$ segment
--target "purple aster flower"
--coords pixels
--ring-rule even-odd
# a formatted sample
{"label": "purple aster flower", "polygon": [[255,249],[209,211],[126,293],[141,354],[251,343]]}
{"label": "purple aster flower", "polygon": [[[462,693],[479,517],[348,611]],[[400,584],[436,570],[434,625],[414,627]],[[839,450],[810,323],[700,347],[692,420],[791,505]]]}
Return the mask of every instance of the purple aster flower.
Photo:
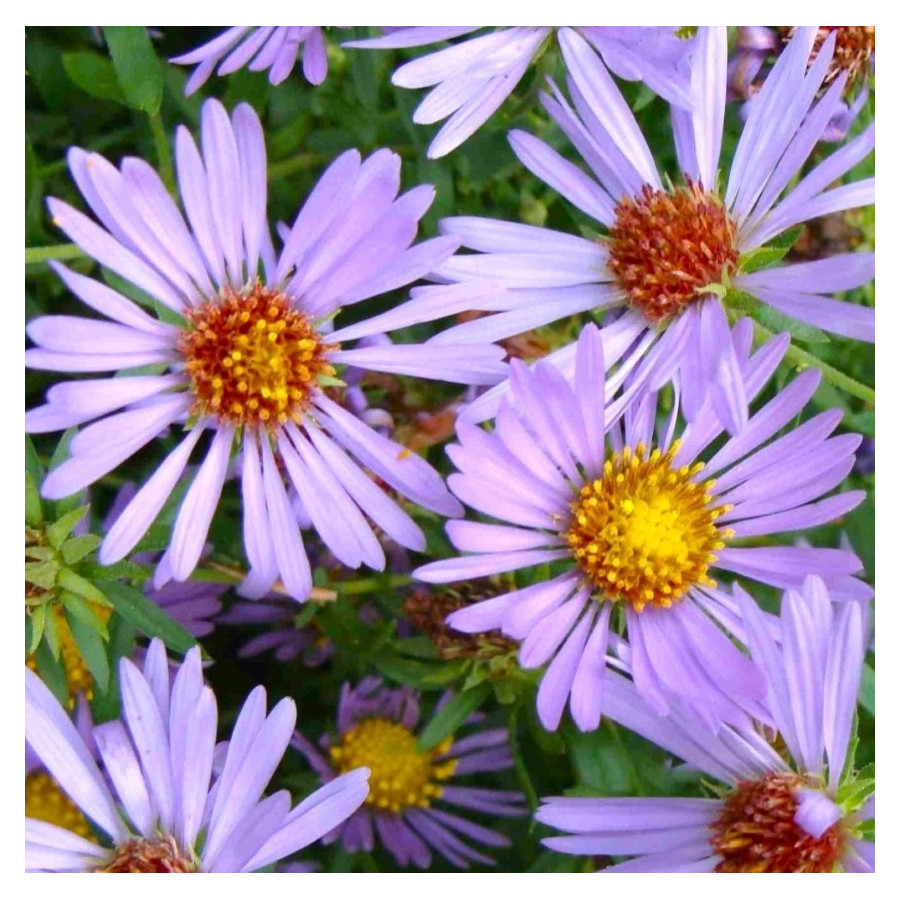
{"label": "purple aster flower", "polygon": [[[710,576],[714,570],[746,577],[780,588],[798,588],[808,572],[820,573],[831,584],[860,570],[859,558],[844,550],[758,545],[758,539],[829,522],[862,502],[864,491],[852,491],[826,497],[851,471],[859,435],[830,436],[841,419],[841,410],[826,411],[776,437],[804,408],[821,380],[818,370],[806,370],[752,416],[744,431],[710,451],[725,430],[709,400],[677,439],[678,394],[669,421],[658,427],[656,393],[606,403],[599,388],[604,370],[602,338],[596,326],[588,325],[577,343],[574,386],[544,360],[531,369],[513,359],[510,396],[502,403],[492,432],[462,421],[448,453],[460,472],[449,477],[449,486],[464,503],[503,524],[459,520],[446,523],[454,547],[468,555],[424,565],[412,575],[429,582],[465,581],[551,563],[553,577],[475,604],[450,616],[447,623],[460,632],[500,630],[522,643],[519,658],[524,669],[550,663],[538,689],[537,710],[545,728],[556,729],[567,701],[578,728],[589,731],[599,725],[608,648],[617,623],[624,625],[628,654],[637,690],[663,715],[673,694],[685,698],[712,729],[722,721],[744,721],[740,707],[761,699],[764,686],[756,668],[733,646],[718,625],[741,637],[740,622]],[[751,402],[773,374],[788,347],[788,335],[771,340],[751,356],[752,325],[745,319],[733,331],[737,373]],[[868,586],[856,581],[857,596],[869,596]]]}
{"label": "purple aster flower", "polygon": [[494,27],[477,36],[473,36],[481,27],[457,26],[399,27],[383,37],[344,43],[347,47],[383,49],[421,47],[465,36],[465,40],[402,65],[393,75],[392,83],[405,88],[433,87],[412,116],[417,124],[431,124],[449,117],[428,148],[428,158],[440,158],[456,148],[482,126],[513,91],[533,61],[546,50],[549,38],[559,29],[562,55],[568,67],[574,63],[569,45],[562,35],[581,33],[591,53],[602,58],[611,70],[626,80],[642,80],[657,93],[679,106],[691,106],[685,62],[692,42],[679,37],[674,27],[585,27],[556,29],[551,27]]}
{"label": "purple aster flower", "polygon": [[293,700],[281,700],[267,717],[265,689],[257,687],[243,705],[224,753],[221,771],[214,779],[213,757],[216,744],[217,706],[214,694],[203,683],[199,649],[191,649],[170,686],[168,665],[162,642],[153,640],[142,671],[124,658],[120,663],[123,718],[94,727],[93,735],[103,768],[102,774],[87,744],[42,681],[26,668],[26,740],[47,770],[103,838],[93,840],[53,824],[26,818],[26,871],[197,872],[243,872],[262,868],[307,846],[346,819],[360,806],[368,792],[368,770],[357,768],[312,795],[293,809],[287,791],[261,797],[287,747],[297,715]]}
{"label": "purple aster flower", "polygon": [[[874,277],[874,253],[856,252],[810,262],[766,267],[766,243],[810,218],[874,203],[874,178],[830,187],[874,149],[874,124],[798,180],[794,181],[838,106],[847,75],[840,74],[817,102],[834,51],[834,37],[828,37],[807,69],[816,39],[816,28],[798,28],[753,103],[722,192],[718,188],[726,87],[727,44],[725,28],[700,28],[691,63],[694,112],[673,107],[671,115],[677,158],[685,183],[674,187],[660,174],[629,107],[589,43],[573,31],[563,31],[559,38],[570,59],[568,85],[576,107],[574,111],[559,91],[544,99],[545,107],[587,163],[590,176],[539,139],[514,130],[509,139],[518,157],[531,171],[604,228],[598,241],[537,227],[473,217],[449,218],[440,227],[476,253],[458,255],[436,269],[433,278],[454,285],[500,283],[479,308],[495,313],[445,330],[430,343],[494,340],[583,312],[623,311],[603,331],[607,367],[624,359],[645,378],[680,373],[683,408],[691,420],[709,391],[726,428],[734,434],[747,423],[747,400],[728,333],[728,315],[744,316],[747,303],[762,302],[787,315],[839,335],[874,342],[874,309],[826,296],[860,286]],[[406,313],[440,317],[463,307],[449,308],[446,286],[433,296],[424,291]],[[468,415],[486,418],[496,410],[497,388],[473,406]],[[557,362],[570,368],[575,348],[558,350]]]}
{"label": "purple aster flower", "polygon": [[[374,475],[403,497],[447,516],[461,511],[438,475],[423,459],[365,425],[326,392],[340,366],[470,383],[494,383],[504,377],[503,352],[496,346],[436,348],[412,344],[345,348],[341,344],[380,331],[371,318],[332,331],[332,317],[342,308],[415,281],[453,253],[457,239],[442,237],[412,246],[420,219],[434,198],[433,188],[421,185],[399,196],[400,158],[383,149],[363,161],[356,150],[346,151],[327,169],[288,230],[279,257],[274,254],[266,218],[266,160],[261,123],[249,105],[239,104],[230,120],[222,104],[210,99],[202,108],[202,157],[186,128],[176,134],[176,163],[185,219],[150,166],[130,157],[117,169],[99,155],[73,148],[68,157],[74,178],[101,225],[56,198],[48,202],[56,224],[98,262],[148,296],[165,312],[155,318],[119,291],[58,264],[54,268],[72,292],[105,319],[45,315],[30,322],[27,331],[36,346],[26,351],[27,366],[61,372],[114,372],[155,365],[159,373],[94,378],[58,384],[49,390],[46,404],[26,413],[26,431],[45,433],[93,421],[71,441],[70,457],[47,476],[42,489],[48,498],[66,497],[102,477],[173,425],[186,432],[117,519],[100,548],[100,560],[107,565],[127,555],[163,508],[204,435],[204,456],[181,505],[156,581],[186,580],[198,562],[232,459],[232,449],[239,446],[245,546],[251,569],[243,590],[262,597],[279,576],[293,598],[304,600],[311,590],[310,569],[299,531],[296,503],[342,564],[383,568],[385,555],[369,521],[401,545],[421,551],[426,541],[415,522],[371,479]],[[292,506],[284,479],[298,494]]]}
{"label": "purple aster flower", "polygon": [[722,783],[715,798],[548,798],[536,814],[538,821],[566,832],[568,836],[545,839],[544,844],[562,853],[636,857],[603,870],[609,872],[874,872],[875,846],[870,834],[874,818],[874,774],[854,772],[848,753],[864,654],[860,609],[857,603],[831,604],[823,581],[810,575],[799,592],[787,591],[782,606],[780,646],[773,638],[753,599],[737,588],[754,658],[768,679],[767,702],[781,740],[776,744],[769,728],[725,728],[711,735],[683,708],[659,718],[626,678],[610,674],[603,702],[604,713]]}
{"label": "purple aster flower", "polygon": [[202,46],[172,59],[172,63],[197,66],[186,85],[184,94],[191,95],[204,84],[218,65],[217,75],[227,75],[246,67],[251,71],[268,71],[270,84],[277,85],[284,81],[292,71],[302,48],[303,55],[302,66],[304,77],[313,85],[320,85],[327,77],[328,63],[323,27],[314,26],[269,26],[263,27],[237,26],[229,28]]}
{"label": "purple aster flower", "polygon": [[404,867],[411,863],[422,869],[430,865],[433,850],[460,868],[468,868],[471,862],[490,865],[494,861],[465,841],[492,848],[509,847],[509,840],[499,833],[440,807],[448,806],[490,815],[513,817],[524,814],[521,795],[514,791],[451,784],[456,776],[503,771],[513,767],[506,729],[480,730],[459,739],[448,738],[431,749],[420,749],[415,732],[420,718],[418,694],[410,688],[386,689],[378,678],[369,677],[354,688],[343,685],[337,716],[338,737],[333,742],[327,734],[318,741],[323,753],[297,732],[292,744],[303,753],[326,785],[359,765],[371,770],[371,789],[364,805],[325,841],[341,840],[347,852],[371,851],[378,842]]}
{"label": "purple aster flower", "polygon": [[[842,141],[868,100],[870,76],[874,76],[875,58],[875,26],[819,26],[813,51],[814,55],[831,32],[835,32],[834,52],[823,84],[828,87],[841,73],[846,73],[842,102],[837,107],[820,139],[831,142]],[[729,64],[728,95],[751,101],[756,96],[766,75],[764,69],[767,61],[781,52],[795,29],[790,27],[770,28],[759,26],[739,27],[735,56]],[[749,109],[749,105],[744,107],[744,116]]]}

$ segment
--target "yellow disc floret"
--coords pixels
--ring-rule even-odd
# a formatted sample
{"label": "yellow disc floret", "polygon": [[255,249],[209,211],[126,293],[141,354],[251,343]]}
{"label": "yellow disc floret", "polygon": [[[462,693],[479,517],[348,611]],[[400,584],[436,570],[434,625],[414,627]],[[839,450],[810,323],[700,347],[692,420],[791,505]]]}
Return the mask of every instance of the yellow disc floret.
{"label": "yellow disc floret", "polygon": [[184,357],[195,401],[192,411],[194,415],[214,415],[220,420],[234,425],[274,428],[289,421],[299,422],[320,377],[334,375],[334,370],[325,357],[332,346],[325,344],[305,313],[293,308],[285,294],[257,285],[239,294],[225,287],[219,300],[210,302],[186,314],[190,325],[180,336],[178,348]]}
{"label": "yellow disc floret", "polygon": [[35,771],[25,777],[25,816],[52,824],[77,834],[86,839],[92,838],[91,829],[86,819],[79,809],[62,791],[55,780],[46,771]]}
{"label": "yellow disc floret", "polygon": [[427,807],[433,799],[440,797],[443,791],[439,783],[452,777],[457,765],[457,759],[437,761],[449,752],[452,742],[451,737],[429,751],[419,750],[415,736],[404,725],[382,718],[370,718],[361,722],[342,736],[340,744],[330,749],[331,760],[340,773],[364,766],[371,768],[370,792],[366,801],[368,805],[391,812],[399,812],[408,807]]}
{"label": "yellow disc floret", "polygon": [[648,457],[644,445],[639,443],[633,452],[628,446],[605,462],[602,477],[586,483],[571,506],[572,518],[565,535],[578,564],[605,599],[628,601],[638,613],[648,604],[669,608],[694,584],[715,585],[706,573],[732,531],[717,528],[714,521],[731,507],[711,507],[713,481],[699,482],[695,480],[705,464],[675,468],[672,463],[678,447],[677,443],[665,453],[656,448]]}

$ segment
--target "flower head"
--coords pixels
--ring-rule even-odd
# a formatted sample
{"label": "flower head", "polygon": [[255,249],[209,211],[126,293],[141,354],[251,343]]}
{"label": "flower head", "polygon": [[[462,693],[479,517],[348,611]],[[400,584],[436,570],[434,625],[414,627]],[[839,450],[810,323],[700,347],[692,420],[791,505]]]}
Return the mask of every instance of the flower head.
{"label": "flower head", "polygon": [[[491,433],[465,421],[458,426],[459,442],[447,450],[460,472],[449,478],[450,487],[464,503],[504,524],[458,520],[447,523],[447,534],[464,556],[426,565],[412,573],[422,580],[441,583],[499,574],[550,563],[551,577],[452,613],[447,622],[458,631],[479,632],[498,628],[521,642],[520,663],[528,669],[551,662],[538,690],[538,713],[546,728],[556,728],[569,697],[575,723],[584,731],[599,725],[608,652],[629,660],[638,691],[662,714],[674,694],[688,701],[712,729],[722,721],[743,721],[742,705],[761,699],[763,687],[759,674],[718,628],[743,636],[730,599],[715,588],[714,573],[742,575],[779,588],[799,588],[806,573],[817,572],[848,596],[869,596],[867,585],[849,577],[862,567],[852,552],[804,547],[741,546],[746,540],[823,524],[859,504],[865,495],[858,490],[824,498],[850,472],[859,435],[829,437],[842,417],[838,409],[822,413],[778,438],[774,436],[802,410],[820,382],[817,370],[804,372],[752,416],[746,429],[713,453],[706,449],[724,433],[723,424],[709,401],[677,438],[678,397],[668,422],[657,429],[657,396],[653,391],[603,402],[603,340],[596,326],[587,326],[578,340],[573,387],[547,362],[530,369],[513,360],[510,395],[502,404]],[[786,336],[773,340],[751,355],[749,321],[735,328],[737,373],[751,402],[769,380],[787,348]],[[628,645],[616,643],[616,624],[623,625]]]}
{"label": "flower head", "polygon": [[196,92],[207,80],[217,66],[217,75],[230,74],[246,66],[251,71],[268,71],[270,84],[278,85],[291,74],[302,48],[302,67],[305,78],[313,85],[320,85],[327,77],[328,63],[323,28],[316,26],[269,26],[263,27],[235,26],[227,29],[213,39],[189,52],[172,59],[173,63],[197,66],[187,83],[185,90],[186,96]]}
{"label": "flower head", "polygon": [[780,751],[764,737],[771,728],[725,726],[716,736],[699,727],[690,711],[677,707],[666,719],[657,716],[628,680],[618,675],[610,674],[603,703],[604,714],[657,744],[721,783],[714,798],[548,798],[537,814],[537,820],[569,834],[544,840],[549,847],[564,853],[636,857],[603,871],[673,872],[680,871],[751,872],[874,872],[874,843],[864,823],[874,819],[874,775],[854,771],[848,752],[864,653],[861,608],[854,602],[832,605],[822,580],[810,575],[799,591],[787,591],[782,605],[780,646],[750,596],[735,588],[755,661],[764,672],[768,683],[766,702],[784,749]]}
{"label": "flower head", "polygon": [[[458,254],[435,270],[434,279],[450,284],[491,281],[498,287],[481,301],[492,314],[446,330],[433,341],[493,340],[587,311],[622,311],[608,320],[603,332],[606,367],[657,383],[679,375],[685,412],[691,419],[709,394],[727,430],[736,434],[746,423],[749,408],[728,332],[726,311],[739,318],[754,303],[768,304],[780,313],[842,336],[874,342],[874,309],[827,296],[863,285],[874,277],[874,253],[856,252],[793,265],[780,262],[786,250],[765,245],[809,219],[874,203],[874,178],[831,187],[874,149],[874,124],[794,182],[838,105],[847,74],[839,74],[818,100],[836,47],[833,35],[816,47],[816,28],[798,28],[752,105],[723,184],[719,172],[725,109],[727,45],[725,28],[700,28],[691,62],[692,111],[671,107],[672,128],[679,171],[672,181],[661,175],[630,108],[589,43],[574,31],[564,29],[559,38],[567,56],[573,109],[559,91],[543,98],[545,107],[587,164],[589,175],[539,139],[518,130],[509,139],[521,163],[602,227],[597,240],[537,227],[473,217],[449,218],[440,227],[474,253]],[[469,418],[492,416],[500,395],[496,389],[472,405]],[[416,302],[423,316],[439,306],[444,296],[423,294]],[[574,347],[559,350],[556,361],[570,373]]]}
{"label": "flower head", "polygon": [[[549,27],[494,27],[476,36],[479,27],[425,26],[393,28],[384,37],[348,42],[343,46],[380,49],[421,47],[463,37],[459,42],[402,65],[394,74],[392,83],[407,88],[433,87],[412,116],[417,124],[430,124],[449,117],[428,148],[429,158],[440,158],[455,149],[484,124],[512,92],[533,62],[546,50],[548,41],[557,30],[565,33],[577,31],[616,74],[628,80],[642,80],[657,93],[680,105],[691,106],[684,63],[692,42],[680,37],[673,27],[586,27],[557,29]],[[567,43],[561,40],[561,50],[567,65],[572,65]]]}
{"label": "flower head", "polygon": [[[49,474],[42,488],[46,497],[65,497],[97,480],[174,425],[183,431],[178,443],[121,513],[102,543],[100,560],[108,565],[129,553],[168,501],[198,445],[206,450],[175,520],[170,546],[157,568],[157,582],[186,579],[198,562],[226,477],[240,473],[244,515],[244,539],[251,570],[243,589],[262,597],[279,577],[295,600],[308,597],[312,579],[297,522],[311,523],[337,558],[347,566],[384,567],[385,555],[370,522],[402,546],[421,549],[425,538],[412,520],[364,469],[405,498],[449,516],[460,510],[436,472],[416,455],[368,427],[342,405],[337,376],[344,366],[474,383],[494,383],[503,377],[502,350],[492,346],[459,349],[396,344],[345,347],[343,343],[381,332],[378,321],[367,318],[335,331],[332,320],[340,309],[418,279],[454,251],[456,239],[438,238],[412,247],[419,221],[433,198],[433,189],[424,185],[399,196],[400,159],[382,150],[363,161],[357,151],[344,152],[326,171],[284,237],[284,248],[276,258],[266,221],[266,159],[261,124],[250,106],[239,105],[231,118],[216,100],[202,106],[202,156],[186,128],[176,134],[176,163],[186,220],[151,167],[137,159],[126,159],[118,170],[99,155],[75,149],[68,155],[72,174],[102,226],[59,200],[48,201],[55,223],[99,263],[151,297],[162,313],[156,318],[118,291],[58,264],[55,271],[78,297],[105,319],[41,316],[27,326],[35,347],[25,352],[27,366],[63,372],[110,372],[154,365],[161,373],[95,378],[52,386],[46,404],[26,413],[26,430],[43,433],[93,421],[72,440],[69,458]],[[292,503],[284,480],[297,492]],[[403,316],[402,305],[385,315]]]}
{"label": "flower head", "polygon": [[203,684],[199,647],[190,651],[171,684],[163,643],[153,640],[142,671],[124,658],[120,664],[123,718],[94,727],[93,735],[102,765],[102,774],[83,738],[42,681],[26,668],[26,741],[57,784],[103,837],[96,840],[73,832],[67,818],[57,824],[26,818],[26,871],[195,872],[238,872],[258,869],[291,854],[321,837],[356,810],[368,794],[367,769],[352,770],[293,809],[286,790],[263,798],[262,793],[284,754],[297,716],[293,701],[281,700],[267,717],[265,689],[256,687],[239,712],[219,775],[213,776],[213,757],[216,744],[217,706],[213,692]]}
{"label": "flower head", "polygon": [[364,804],[330,839],[340,838],[347,852],[373,849],[377,841],[403,866],[413,863],[420,868],[429,867],[433,850],[457,866],[467,869],[472,862],[488,865],[493,861],[461,838],[489,847],[507,847],[510,842],[502,835],[441,808],[447,805],[498,816],[521,816],[521,795],[513,791],[456,785],[452,783],[459,776],[483,772],[497,772],[513,767],[505,729],[482,730],[458,739],[449,737],[426,750],[415,736],[420,717],[418,696],[411,688],[386,689],[378,678],[367,678],[354,688],[344,684],[337,715],[338,735],[333,741],[327,734],[320,741],[321,751],[297,733],[293,745],[304,754],[326,784],[358,765],[371,769],[371,791]]}

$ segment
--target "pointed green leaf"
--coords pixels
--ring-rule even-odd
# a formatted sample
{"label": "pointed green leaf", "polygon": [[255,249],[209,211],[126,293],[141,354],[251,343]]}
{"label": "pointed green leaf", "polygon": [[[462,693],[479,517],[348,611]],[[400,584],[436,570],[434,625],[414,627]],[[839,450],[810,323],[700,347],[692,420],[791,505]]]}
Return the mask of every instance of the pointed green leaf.
{"label": "pointed green leaf", "polygon": [[76,595],[67,593],[64,605],[67,619],[77,619],[97,633],[105,641],[109,637],[106,625],[87,601]]}
{"label": "pointed green leaf", "polygon": [[47,605],[42,605],[33,609],[29,617],[31,624],[31,640],[28,649],[29,654],[35,654],[43,636],[46,617]]}
{"label": "pointed green leaf", "polygon": [[751,314],[755,320],[769,330],[776,333],[789,332],[793,340],[808,344],[830,343],[829,337],[820,329],[797,320],[768,305],[761,304]]}
{"label": "pointed green leaf", "polygon": [[126,104],[126,98],[117,78],[115,69],[108,59],[92,51],[76,51],[62,54],[62,64],[71,81],[79,88],[90,96],[100,100],[111,101],[122,104]]}
{"label": "pointed green leaf", "polygon": [[490,686],[483,684],[456,695],[443,706],[432,718],[420,735],[418,743],[421,750],[429,750],[437,746],[445,739],[453,735],[464,723],[483,703],[491,692]]}
{"label": "pointed green leaf", "polygon": [[44,631],[43,636],[45,642],[49,647],[54,659],[60,659],[61,647],[57,614],[57,608],[52,609],[47,606],[43,607],[47,612],[44,621]]}
{"label": "pointed green leaf", "polygon": [[172,650],[178,653],[184,653],[197,643],[196,639],[170,617],[156,604],[144,595],[142,591],[115,581],[103,580],[97,583],[112,602],[117,612],[135,628],[149,637],[158,637]]}
{"label": "pointed green leaf", "polygon": [[161,67],[145,27],[139,26],[121,26],[117,27],[104,27],[104,36],[108,45],[116,75],[128,105],[154,116],[160,108],[163,95],[163,79]]}
{"label": "pointed green leaf", "polygon": [[79,569],[80,573],[90,580],[105,579],[123,579],[135,582],[142,583],[150,576],[146,568],[128,560],[122,560],[109,566],[104,566],[92,560],[88,560],[82,563]]}
{"label": "pointed green leaf", "polygon": [[35,658],[38,674],[57,699],[63,708],[67,709],[69,704],[68,685],[66,672],[61,660],[54,657],[46,642],[41,642],[35,653]]}
{"label": "pointed green leaf", "polygon": [[98,535],[89,534],[74,537],[64,542],[61,548],[61,553],[65,564],[72,565],[81,560],[96,549],[101,544],[101,539]]}
{"label": "pointed green leaf", "polygon": [[[52,455],[48,469],[50,471],[54,470],[68,458],[70,443],[77,433],[77,428],[73,427],[64,432]],[[72,510],[84,505],[85,497],[85,491],[79,491],[69,497],[54,501],[52,507],[57,518]]]}
{"label": "pointed green leaf", "polygon": [[25,564],[25,581],[47,591],[51,590],[56,586],[59,570],[57,565],[52,559],[47,561],[31,562]]}
{"label": "pointed green leaf", "polygon": [[25,435],[25,470],[31,477],[35,484],[41,484],[44,477],[44,470],[30,436]]}
{"label": "pointed green leaf", "polygon": [[46,527],[46,532],[47,540],[50,546],[58,550],[71,533],[74,528],[85,515],[90,507],[82,506],[64,514],[61,518]]}
{"label": "pointed green leaf", "polygon": [[62,569],[59,574],[58,583],[60,587],[73,594],[106,606],[111,604],[96,585],[69,569]]}
{"label": "pointed green leaf", "polygon": [[[110,668],[110,677],[107,691],[101,691],[96,685],[91,703],[91,711],[96,724],[120,718],[121,712],[121,701],[118,681],[119,677],[119,666],[113,663]],[[110,636],[107,647],[107,655],[109,660],[114,662],[126,658],[131,659],[134,653],[135,631],[121,616],[112,616],[109,630]]]}
{"label": "pointed green leaf", "polygon": [[95,629],[76,615],[70,615],[72,607],[66,606],[66,619],[82,657],[99,689],[104,692],[108,689],[110,671],[104,641]]}
{"label": "pointed green leaf", "polygon": [[39,528],[43,522],[43,517],[41,501],[37,485],[30,473],[26,471],[25,476],[25,524],[33,528]]}
{"label": "pointed green leaf", "polygon": [[875,715],[875,676],[874,671],[870,665],[867,663],[863,666],[860,685],[859,700],[862,706],[873,716]]}

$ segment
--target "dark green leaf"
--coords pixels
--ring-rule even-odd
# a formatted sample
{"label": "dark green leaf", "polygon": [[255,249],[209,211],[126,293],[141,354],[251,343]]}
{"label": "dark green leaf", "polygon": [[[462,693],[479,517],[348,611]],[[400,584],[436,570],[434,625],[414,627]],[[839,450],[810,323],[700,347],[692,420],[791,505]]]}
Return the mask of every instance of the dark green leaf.
{"label": "dark green leaf", "polygon": [[30,436],[25,435],[25,470],[32,478],[37,485],[41,484],[44,477],[44,470]]}
{"label": "dark green leaf", "polygon": [[62,54],[62,61],[66,72],[73,83],[90,96],[100,100],[106,100],[125,104],[126,100],[112,64],[105,57],[90,51],[79,51]]}
{"label": "dark green leaf", "polygon": [[418,743],[422,750],[429,750],[441,743],[444,739],[454,734],[457,729],[481,706],[491,692],[490,685],[482,684],[456,695],[445,704],[432,718],[421,733]]}
{"label": "dark green leaf", "polygon": [[[69,456],[69,446],[77,433],[77,428],[73,427],[64,432],[52,455],[48,469],[52,471],[59,467]],[[53,507],[57,518],[75,509],[84,504],[85,496],[84,491],[79,491],[67,497],[53,502]]]}
{"label": "dark green leaf", "polygon": [[104,692],[108,689],[109,679],[109,664],[106,653],[105,643],[96,630],[76,615],[70,615],[71,607],[66,607],[66,619],[83,659],[100,691]]}
{"label": "dark green leaf", "polygon": [[808,344],[830,343],[830,339],[822,330],[795,319],[768,305],[760,304],[752,314],[753,318],[767,329],[776,333],[788,331],[793,339]]}
{"label": "dark green leaf", "polygon": [[31,142],[26,133],[25,140],[25,206],[26,210],[31,206],[36,183],[36,174],[37,164]]}
{"label": "dark green leaf", "polygon": [[60,659],[61,647],[58,624],[58,620],[55,609],[45,606],[44,608],[48,613],[44,620],[44,628],[43,635],[44,641],[49,647],[54,659]]}
{"label": "dark green leaf", "polygon": [[859,700],[862,706],[873,716],[875,715],[875,672],[867,662],[863,667],[860,685]]}
{"label": "dark green leaf", "polygon": [[431,664],[391,654],[386,654],[373,660],[374,664],[384,676],[393,681],[422,689],[438,689],[454,681],[462,675],[467,664],[464,659],[442,664]]}
{"label": "dark green leaf", "polygon": [[182,654],[196,644],[196,640],[156,604],[137,589],[114,581],[101,580],[98,584],[123,618],[138,630],[150,637],[159,637],[171,650]]}
{"label": "dark green leaf", "polygon": [[43,520],[42,507],[37,484],[30,473],[26,470],[25,477],[25,524],[33,528],[39,528],[42,524]]}
{"label": "dark green leaf", "polygon": [[106,692],[95,688],[91,704],[91,710],[95,722],[100,723],[120,718],[120,696],[118,683],[119,669],[115,662],[123,658],[132,658],[134,647],[134,629],[120,616],[114,616],[110,621],[108,649],[108,658],[114,663],[111,667],[109,683]]}
{"label": "dark green leaf", "polygon": [[66,595],[65,609],[68,620],[75,618],[93,630],[104,640],[108,640],[108,631],[104,622],[88,602],[76,595]]}
{"label": "dark green leaf", "polygon": [[117,77],[128,105],[154,116],[159,110],[163,95],[163,76],[160,64],[145,28],[141,26],[104,27],[104,36],[108,45]]}
{"label": "dark green leaf", "polygon": [[422,634],[417,636],[405,638],[398,638],[392,642],[392,648],[403,655],[426,660],[435,660],[440,657],[434,645],[430,639]]}
{"label": "dark green leaf", "polygon": [[[376,55],[370,52],[356,52],[352,51],[348,54],[352,81],[355,93],[361,105],[368,110],[376,110],[378,105],[378,83],[376,65]],[[356,32],[361,32],[363,29],[357,27]]]}
{"label": "dark green leaf", "polygon": [[69,697],[68,692],[68,683],[65,669],[61,661],[55,658],[46,641],[42,641],[36,650],[35,657],[38,673],[46,685],[57,699],[63,708],[68,708]]}

